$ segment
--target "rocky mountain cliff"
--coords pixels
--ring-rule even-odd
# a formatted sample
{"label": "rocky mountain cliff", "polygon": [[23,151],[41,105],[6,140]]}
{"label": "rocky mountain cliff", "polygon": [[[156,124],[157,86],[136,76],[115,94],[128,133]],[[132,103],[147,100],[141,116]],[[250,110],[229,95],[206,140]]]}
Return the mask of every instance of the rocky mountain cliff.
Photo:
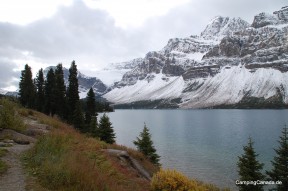
{"label": "rocky mountain cliff", "polygon": [[240,18],[232,18],[217,16],[211,21],[200,35],[196,35],[181,39],[180,38],[170,39],[167,44],[162,50],[147,53],[144,59],[139,59],[136,65],[134,59],[132,68],[124,74],[121,80],[113,85],[110,92],[104,95],[105,98],[116,104],[121,104],[151,102],[171,105],[184,108],[205,108],[238,104],[255,98],[260,101],[272,103],[274,102],[288,104],[288,7],[283,7],[282,9],[271,14],[265,13],[261,13],[255,16],[251,25]]}

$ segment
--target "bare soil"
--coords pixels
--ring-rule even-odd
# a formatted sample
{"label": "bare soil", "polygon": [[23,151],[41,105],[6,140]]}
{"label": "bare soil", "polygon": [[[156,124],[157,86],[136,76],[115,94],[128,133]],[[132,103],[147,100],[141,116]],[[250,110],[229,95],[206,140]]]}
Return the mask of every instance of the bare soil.
{"label": "bare soil", "polygon": [[33,146],[32,142],[31,144],[22,145],[18,144],[14,144],[10,147],[5,148],[9,151],[8,152],[2,159],[9,167],[6,173],[0,177],[0,191],[25,191],[25,187],[26,187],[25,181],[27,176],[24,171],[20,160],[20,156],[23,152],[27,150]]}

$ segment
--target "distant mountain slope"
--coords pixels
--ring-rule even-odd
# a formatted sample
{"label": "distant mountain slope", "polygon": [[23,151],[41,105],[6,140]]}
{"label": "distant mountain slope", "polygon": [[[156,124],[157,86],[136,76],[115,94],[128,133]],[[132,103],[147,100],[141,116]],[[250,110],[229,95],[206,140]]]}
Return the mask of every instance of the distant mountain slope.
{"label": "distant mountain slope", "polygon": [[[87,95],[87,93],[91,87],[93,88],[94,92],[98,95],[102,95],[105,93],[106,93],[108,87],[98,78],[94,77],[90,77],[83,74],[79,71],[78,72],[78,76],[79,90],[79,94],[80,98],[85,98]],[[14,92],[11,92],[0,89],[0,95],[13,96],[15,97],[18,96],[18,90]],[[68,85],[68,81],[69,71],[67,68],[63,68],[64,78],[65,84],[67,88]],[[50,66],[46,68],[45,68],[43,72],[45,77],[50,69],[51,67],[54,71],[56,68],[56,66]]]}
{"label": "distant mountain slope", "polygon": [[[79,90],[79,94],[80,98],[85,98],[90,88],[92,87],[95,93],[99,95],[103,95],[106,91],[107,90],[107,86],[99,79],[95,77],[90,77],[83,74],[79,71],[78,72],[78,76]],[[67,88],[68,84],[69,71],[68,69],[63,67],[64,79]],[[45,77],[46,75],[50,69],[50,68],[54,69],[57,67],[53,66],[51,66],[44,69],[44,73]]]}
{"label": "distant mountain slope", "polygon": [[165,100],[168,102],[176,98],[182,99],[177,106],[185,108],[194,108],[213,107],[219,105],[235,104],[244,99],[255,97],[267,100],[278,95],[279,98],[283,104],[288,104],[288,77],[288,7],[283,7],[280,11],[275,11],[273,15],[266,13],[261,13],[255,16],[251,25],[240,18],[231,18],[218,16],[213,19],[199,36],[194,35],[183,39],[177,38],[169,40],[167,45],[162,50],[147,53],[145,57],[136,64],[128,71],[123,75],[122,79],[111,87],[112,90],[104,95],[105,98],[116,104],[122,104],[140,101]]}
{"label": "distant mountain slope", "polygon": [[8,91],[1,89],[0,90],[0,96],[3,95],[4,96],[8,96],[17,97],[18,96],[18,92],[16,91]]}
{"label": "distant mountain slope", "polygon": [[94,75],[95,76],[100,79],[108,86],[114,86],[114,84],[120,81],[125,73],[131,70],[138,65],[143,62],[144,59],[142,58],[138,58],[131,60],[131,61],[119,63],[112,63],[107,67],[101,70],[95,72]]}

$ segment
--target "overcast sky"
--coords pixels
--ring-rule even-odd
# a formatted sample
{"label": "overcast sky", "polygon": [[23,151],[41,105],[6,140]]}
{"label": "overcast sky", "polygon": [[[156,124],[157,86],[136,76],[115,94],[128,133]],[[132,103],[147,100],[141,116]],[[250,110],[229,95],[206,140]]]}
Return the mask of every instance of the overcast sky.
{"label": "overcast sky", "polygon": [[261,12],[271,13],[288,4],[285,0],[236,0],[230,1],[224,0],[100,0],[0,0],[0,89],[15,90],[18,86],[20,72],[26,63],[31,66],[34,74],[41,68],[62,63],[65,67],[69,67],[72,60],[75,60],[78,67],[84,74],[93,76],[93,72],[100,69],[109,63],[127,61],[134,58],[144,57],[147,52],[163,48],[170,38],[187,36],[200,34],[210,20],[216,16],[240,17],[251,23],[255,15]]}

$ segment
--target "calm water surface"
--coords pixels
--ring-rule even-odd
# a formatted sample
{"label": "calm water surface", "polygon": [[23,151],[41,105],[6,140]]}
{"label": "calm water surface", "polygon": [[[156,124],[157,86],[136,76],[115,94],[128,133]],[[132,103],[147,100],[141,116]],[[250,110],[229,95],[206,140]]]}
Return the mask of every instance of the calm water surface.
{"label": "calm water surface", "polygon": [[268,170],[271,166],[270,162],[275,154],[273,149],[278,147],[277,141],[285,124],[288,124],[288,110],[118,110],[108,114],[112,123],[117,136],[116,143],[135,148],[133,142],[142,130],[145,122],[150,130],[157,152],[161,157],[161,163],[164,168],[177,169],[192,178],[196,178],[200,180],[210,182],[222,187],[229,187],[235,190],[235,180],[238,179],[237,166],[238,157],[243,153],[243,145],[247,144],[249,136],[253,138],[255,151],[259,154],[259,160],[265,164],[264,168]]}

